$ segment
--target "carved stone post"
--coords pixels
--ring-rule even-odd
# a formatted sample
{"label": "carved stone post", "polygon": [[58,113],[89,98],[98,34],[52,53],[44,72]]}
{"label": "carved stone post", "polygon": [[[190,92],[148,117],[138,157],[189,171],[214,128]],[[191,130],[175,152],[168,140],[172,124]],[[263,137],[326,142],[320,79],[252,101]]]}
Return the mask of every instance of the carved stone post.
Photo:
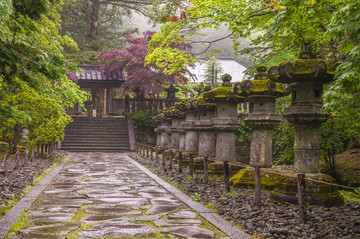
{"label": "carved stone post", "polygon": [[[199,120],[195,122],[195,127],[198,132],[199,140],[199,157],[194,160],[195,167],[204,168],[204,182],[207,183],[208,163],[208,158],[214,158],[215,156],[216,142],[215,133],[213,129],[213,120],[215,113],[215,104],[205,102],[204,98],[202,93],[197,99],[192,102],[194,108],[198,109]],[[209,91],[212,89],[206,86],[204,91]]]}
{"label": "carved stone post", "polygon": [[[290,84],[292,98],[291,107],[285,109],[284,113],[288,121],[294,124],[295,128],[295,143],[294,147],[295,165],[296,174],[304,174],[306,179],[310,178],[320,181],[335,182],[331,177],[320,173],[319,164],[319,153],[320,149],[319,142],[319,133],[320,123],[326,121],[327,115],[323,110],[322,96],[323,92],[323,85],[334,80],[335,70],[328,62],[316,58],[310,43],[306,43],[303,48],[299,59],[292,61],[282,63],[277,67],[272,67],[269,71],[269,75],[272,81]],[[309,202],[329,206],[339,205],[343,203],[343,199],[335,186],[311,182],[307,181],[306,190],[306,200]],[[292,197],[287,194],[295,195],[298,191],[292,192],[282,189],[296,188],[297,180],[288,180],[276,185],[272,197],[278,200],[285,200]],[[294,187],[289,187],[289,185],[294,185]]]}
{"label": "carved stone post", "polygon": [[260,168],[263,167],[267,168],[272,166],[272,138],[273,134],[272,131],[275,126],[281,122],[283,116],[275,114],[275,103],[276,97],[284,96],[289,93],[287,85],[276,83],[268,79],[266,72],[267,69],[265,65],[259,65],[257,68],[258,72],[255,76],[255,79],[251,81],[249,80],[235,84],[234,89],[236,95],[245,97],[249,103],[249,114],[244,115],[243,119],[248,126],[253,130],[252,132],[250,154],[250,166],[255,167],[255,202],[256,206],[260,206],[261,198],[261,173]]}
{"label": "carved stone post", "polygon": [[[208,92],[204,93],[204,100],[209,103],[215,103],[216,107],[216,116],[213,120],[215,133],[216,133],[216,148],[215,159],[219,162],[209,164],[210,172],[217,169],[223,169],[223,162],[234,162],[236,158],[235,151],[235,131],[239,126],[241,121],[238,117],[237,108],[237,104],[240,102],[244,102],[244,97],[239,96],[235,96],[231,82],[231,75],[225,74],[222,78],[223,83],[221,87],[216,88]],[[226,185],[229,182],[225,182]]]}

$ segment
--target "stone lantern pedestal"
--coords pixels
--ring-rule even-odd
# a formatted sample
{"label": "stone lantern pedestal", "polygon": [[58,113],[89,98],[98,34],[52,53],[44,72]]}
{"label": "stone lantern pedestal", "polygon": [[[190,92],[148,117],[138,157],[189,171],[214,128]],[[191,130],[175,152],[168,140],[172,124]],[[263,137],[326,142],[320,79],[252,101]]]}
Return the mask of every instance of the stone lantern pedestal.
{"label": "stone lantern pedestal", "polygon": [[179,154],[180,142],[180,132],[178,131],[182,114],[184,113],[175,107],[171,107],[169,111],[169,115],[171,119],[171,127],[170,125],[171,137],[169,151],[169,167],[171,170],[172,166],[172,161],[173,157],[177,158],[178,152]]}
{"label": "stone lantern pedestal", "polygon": [[154,121],[158,123],[158,125],[156,129],[155,127],[155,132],[157,135],[157,143],[155,149],[156,153],[156,157],[155,159],[157,164],[159,161],[158,154],[163,153],[164,149],[164,145],[166,141],[167,137],[166,130],[165,116],[164,112],[160,112],[159,114],[154,117],[153,118]]}
{"label": "stone lantern pedestal", "polygon": [[[287,108],[284,113],[288,121],[294,124],[295,128],[295,142],[294,146],[295,166],[295,170],[297,174],[305,175],[305,179],[324,180],[334,182],[329,176],[321,174],[319,168],[319,153],[320,149],[319,140],[319,133],[320,123],[326,121],[328,115],[323,112],[322,93],[323,95],[323,84],[333,81],[335,73],[331,65],[326,61],[319,59],[314,59],[311,46],[305,45],[298,60],[283,63],[276,67],[272,67],[269,71],[269,75],[271,79],[277,82],[286,83],[290,84],[292,97],[291,107]],[[335,186],[330,185],[323,183],[313,183],[307,183],[306,192],[308,201],[326,206],[331,206],[343,204],[343,199]],[[285,180],[276,184],[271,198],[282,201],[291,201],[296,193],[293,189],[297,187],[292,180]]]}
{"label": "stone lantern pedestal", "polygon": [[[237,104],[244,101],[244,97],[235,96],[231,82],[231,75],[225,74],[222,78],[222,86],[205,93],[204,94],[204,100],[208,103],[215,103],[216,107],[215,109],[216,115],[213,119],[214,126],[213,126],[216,136],[216,145],[215,160],[220,163],[213,163],[209,164],[209,172],[223,168],[227,171],[229,167],[228,162],[236,162],[235,137],[235,131],[239,126],[241,122],[238,116],[237,108]],[[225,182],[228,182],[228,179],[225,179]],[[224,166],[220,167],[221,163]]]}
{"label": "stone lantern pedestal", "polygon": [[215,105],[210,103],[206,103],[203,98],[203,95],[201,95],[193,101],[193,105],[198,111],[199,116],[199,120],[195,122],[195,127],[198,132],[199,142],[198,157],[194,159],[194,165],[195,169],[203,169],[206,171],[208,170],[207,165],[208,159],[215,159],[216,140],[215,133],[213,129],[213,123],[212,119],[214,118],[215,114]]}
{"label": "stone lantern pedestal", "polygon": [[251,81],[249,80],[238,83],[233,87],[237,96],[247,97],[249,104],[249,113],[242,118],[245,122],[252,130],[250,153],[250,160],[249,165],[255,168],[255,204],[259,206],[261,198],[261,178],[260,167],[268,168],[272,166],[272,139],[273,133],[272,131],[275,126],[281,122],[283,116],[275,114],[275,101],[277,97],[285,96],[288,92],[287,87],[284,85],[270,81],[266,73],[266,66],[260,64],[257,68],[258,72],[255,76],[255,79]]}
{"label": "stone lantern pedestal", "polygon": [[184,109],[185,113],[185,120],[182,125],[185,131],[185,149],[183,155],[184,163],[188,162],[189,164],[190,170],[190,174],[192,174],[194,169],[193,168],[193,159],[198,153],[199,142],[198,133],[196,130],[195,125],[196,121],[198,121],[199,117],[199,115],[197,111],[192,107],[191,102],[195,99],[191,99],[186,102]]}

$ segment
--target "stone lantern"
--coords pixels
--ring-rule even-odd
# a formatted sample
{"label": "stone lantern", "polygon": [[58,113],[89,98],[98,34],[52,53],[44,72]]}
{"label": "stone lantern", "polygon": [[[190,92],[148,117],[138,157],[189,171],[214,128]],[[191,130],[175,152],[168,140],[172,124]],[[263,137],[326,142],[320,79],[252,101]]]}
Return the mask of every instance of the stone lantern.
{"label": "stone lantern", "polygon": [[[203,98],[203,94],[202,94],[192,102],[193,107],[198,110],[199,120],[195,123],[195,127],[198,132],[199,142],[198,157],[194,161],[195,167],[199,167],[203,166],[204,170],[204,182],[207,183],[208,181],[208,174],[207,176],[208,168],[208,158],[215,158],[216,140],[215,133],[213,129],[213,121],[212,121],[215,116],[215,104],[211,103],[207,103]],[[211,90],[211,88],[205,88],[205,92]]]}
{"label": "stone lantern", "polygon": [[179,119],[179,123],[177,127],[177,131],[179,132],[179,150],[180,152],[184,152],[185,150],[185,134],[184,123],[186,119],[186,115],[184,111],[186,102],[185,100],[180,101],[182,102],[177,102],[175,105],[175,106],[179,111],[179,115],[178,113]]}
{"label": "stone lantern", "polygon": [[[215,103],[215,115],[216,115],[213,119],[214,124],[213,128],[216,134],[216,148],[215,157],[216,161],[220,162],[224,162],[225,170],[228,170],[228,162],[232,162],[236,160],[235,145],[235,130],[239,127],[241,120],[238,118],[237,105],[240,102],[244,102],[244,97],[240,96],[235,96],[232,85],[230,82],[232,77],[228,74],[224,74],[222,77],[223,82],[221,86],[214,89],[208,92],[204,93],[203,99],[208,103]],[[209,167],[212,168],[211,164]],[[225,182],[229,180],[225,180]]]}
{"label": "stone lantern", "polygon": [[174,105],[177,100],[175,94],[180,90],[176,89],[172,84],[167,88],[164,90],[167,92],[167,96],[165,104],[166,104],[166,107],[170,107]]}
{"label": "stone lantern", "polygon": [[[158,153],[162,153],[163,152],[162,137],[163,136],[167,137],[166,136],[165,128],[162,126],[163,122],[165,119],[166,118],[164,112],[160,110],[159,114],[154,117],[153,118],[154,121],[157,122],[158,126],[154,130],[157,136],[157,141],[155,149],[156,151],[156,162],[158,162]],[[164,138],[163,142],[165,140]]]}
{"label": "stone lantern", "polygon": [[180,140],[180,134],[179,130],[181,115],[185,114],[177,108],[175,107],[171,107],[169,110],[169,116],[171,119],[171,124],[170,128],[171,136],[169,151],[169,166],[171,169],[172,165],[172,159],[178,152],[179,154]]}
{"label": "stone lantern", "polygon": [[[317,59],[313,53],[311,45],[307,42],[301,51],[299,59],[292,61],[282,63],[276,67],[272,67],[269,71],[269,75],[272,81],[290,84],[292,97],[291,106],[285,109],[284,113],[288,121],[294,124],[295,128],[295,142],[294,146],[295,166],[296,173],[301,174],[305,174],[307,179],[313,179],[321,181],[335,182],[329,175],[320,174],[319,161],[319,154],[320,150],[319,139],[319,134],[320,124],[327,120],[327,114],[323,112],[323,105],[322,101],[323,89],[323,85],[334,80],[335,71],[329,63],[321,59]],[[343,203],[343,199],[337,190],[336,186],[319,183],[309,182],[306,189],[308,196],[307,200],[311,202],[328,206],[338,205]],[[294,182],[286,181],[276,185],[272,197],[276,199],[290,198],[287,194],[292,193],[289,189]]]}
{"label": "stone lantern", "polygon": [[276,83],[270,80],[269,79],[266,73],[267,67],[264,65],[260,65],[256,68],[258,72],[255,76],[254,80],[248,80],[235,84],[234,89],[236,95],[244,97],[248,100],[249,106],[249,113],[242,118],[248,126],[253,130],[252,132],[250,152],[250,160],[249,165],[255,167],[255,202],[258,206],[260,202],[260,192],[261,188],[260,175],[260,167],[268,168],[272,166],[272,139],[273,133],[272,131],[275,126],[281,122],[282,116],[275,113],[275,101],[277,97],[281,97],[289,94],[287,85]]}
{"label": "stone lantern", "polygon": [[235,84],[234,89],[236,95],[244,97],[248,100],[249,106],[249,114],[243,116],[244,122],[253,130],[251,139],[250,158],[249,166],[272,167],[272,129],[281,122],[282,116],[275,113],[275,99],[278,97],[282,97],[289,94],[287,85],[276,83],[268,79],[266,72],[267,68],[263,65],[259,65],[257,68],[258,73],[255,76],[254,80],[248,80]]}
{"label": "stone lantern", "polygon": [[[193,108],[197,109],[199,117],[199,120],[195,122],[195,127],[198,132],[199,142],[199,150],[198,148],[199,157],[215,157],[216,140],[214,131],[213,130],[213,123],[212,119],[215,117],[215,104],[206,102],[203,97],[203,94],[202,94],[192,102]],[[206,90],[207,91],[211,90],[211,88]]]}
{"label": "stone lantern", "polygon": [[198,121],[199,115],[197,111],[192,105],[191,102],[195,99],[189,99],[191,100],[187,100],[184,106],[185,115],[185,120],[182,125],[185,131],[185,149],[183,154],[184,158],[184,160],[188,159],[190,164],[190,174],[194,173],[193,172],[193,160],[192,162],[193,156],[194,156],[198,154],[198,148],[199,144],[198,133],[196,130],[195,126],[195,122]]}

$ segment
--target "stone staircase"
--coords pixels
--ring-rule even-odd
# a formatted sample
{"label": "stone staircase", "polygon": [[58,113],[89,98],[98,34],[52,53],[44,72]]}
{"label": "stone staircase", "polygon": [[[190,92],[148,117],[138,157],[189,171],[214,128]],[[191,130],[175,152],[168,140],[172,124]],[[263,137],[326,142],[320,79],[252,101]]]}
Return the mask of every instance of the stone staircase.
{"label": "stone staircase", "polygon": [[122,152],[130,149],[127,121],[126,118],[114,117],[104,117],[100,118],[84,117],[73,117],[73,122],[66,126],[64,139],[62,143],[61,149],[76,152],[88,152],[92,151],[103,152]]}

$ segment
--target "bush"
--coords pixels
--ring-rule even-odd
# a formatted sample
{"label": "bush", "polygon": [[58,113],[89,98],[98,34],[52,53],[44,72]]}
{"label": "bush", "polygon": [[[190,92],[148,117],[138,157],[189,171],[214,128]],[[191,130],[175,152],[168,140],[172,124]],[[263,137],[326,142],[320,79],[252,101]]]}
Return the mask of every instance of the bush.
{"label": "bush", "polygon": [[152,119],[158,112],[152,111],[139,111],[132,113],[128,114],[131,118],[132,116],[133,121],[136,126],[137,130],[140,130],[150,132],[154,132],[155,127],[157,127],[157,123]]}

